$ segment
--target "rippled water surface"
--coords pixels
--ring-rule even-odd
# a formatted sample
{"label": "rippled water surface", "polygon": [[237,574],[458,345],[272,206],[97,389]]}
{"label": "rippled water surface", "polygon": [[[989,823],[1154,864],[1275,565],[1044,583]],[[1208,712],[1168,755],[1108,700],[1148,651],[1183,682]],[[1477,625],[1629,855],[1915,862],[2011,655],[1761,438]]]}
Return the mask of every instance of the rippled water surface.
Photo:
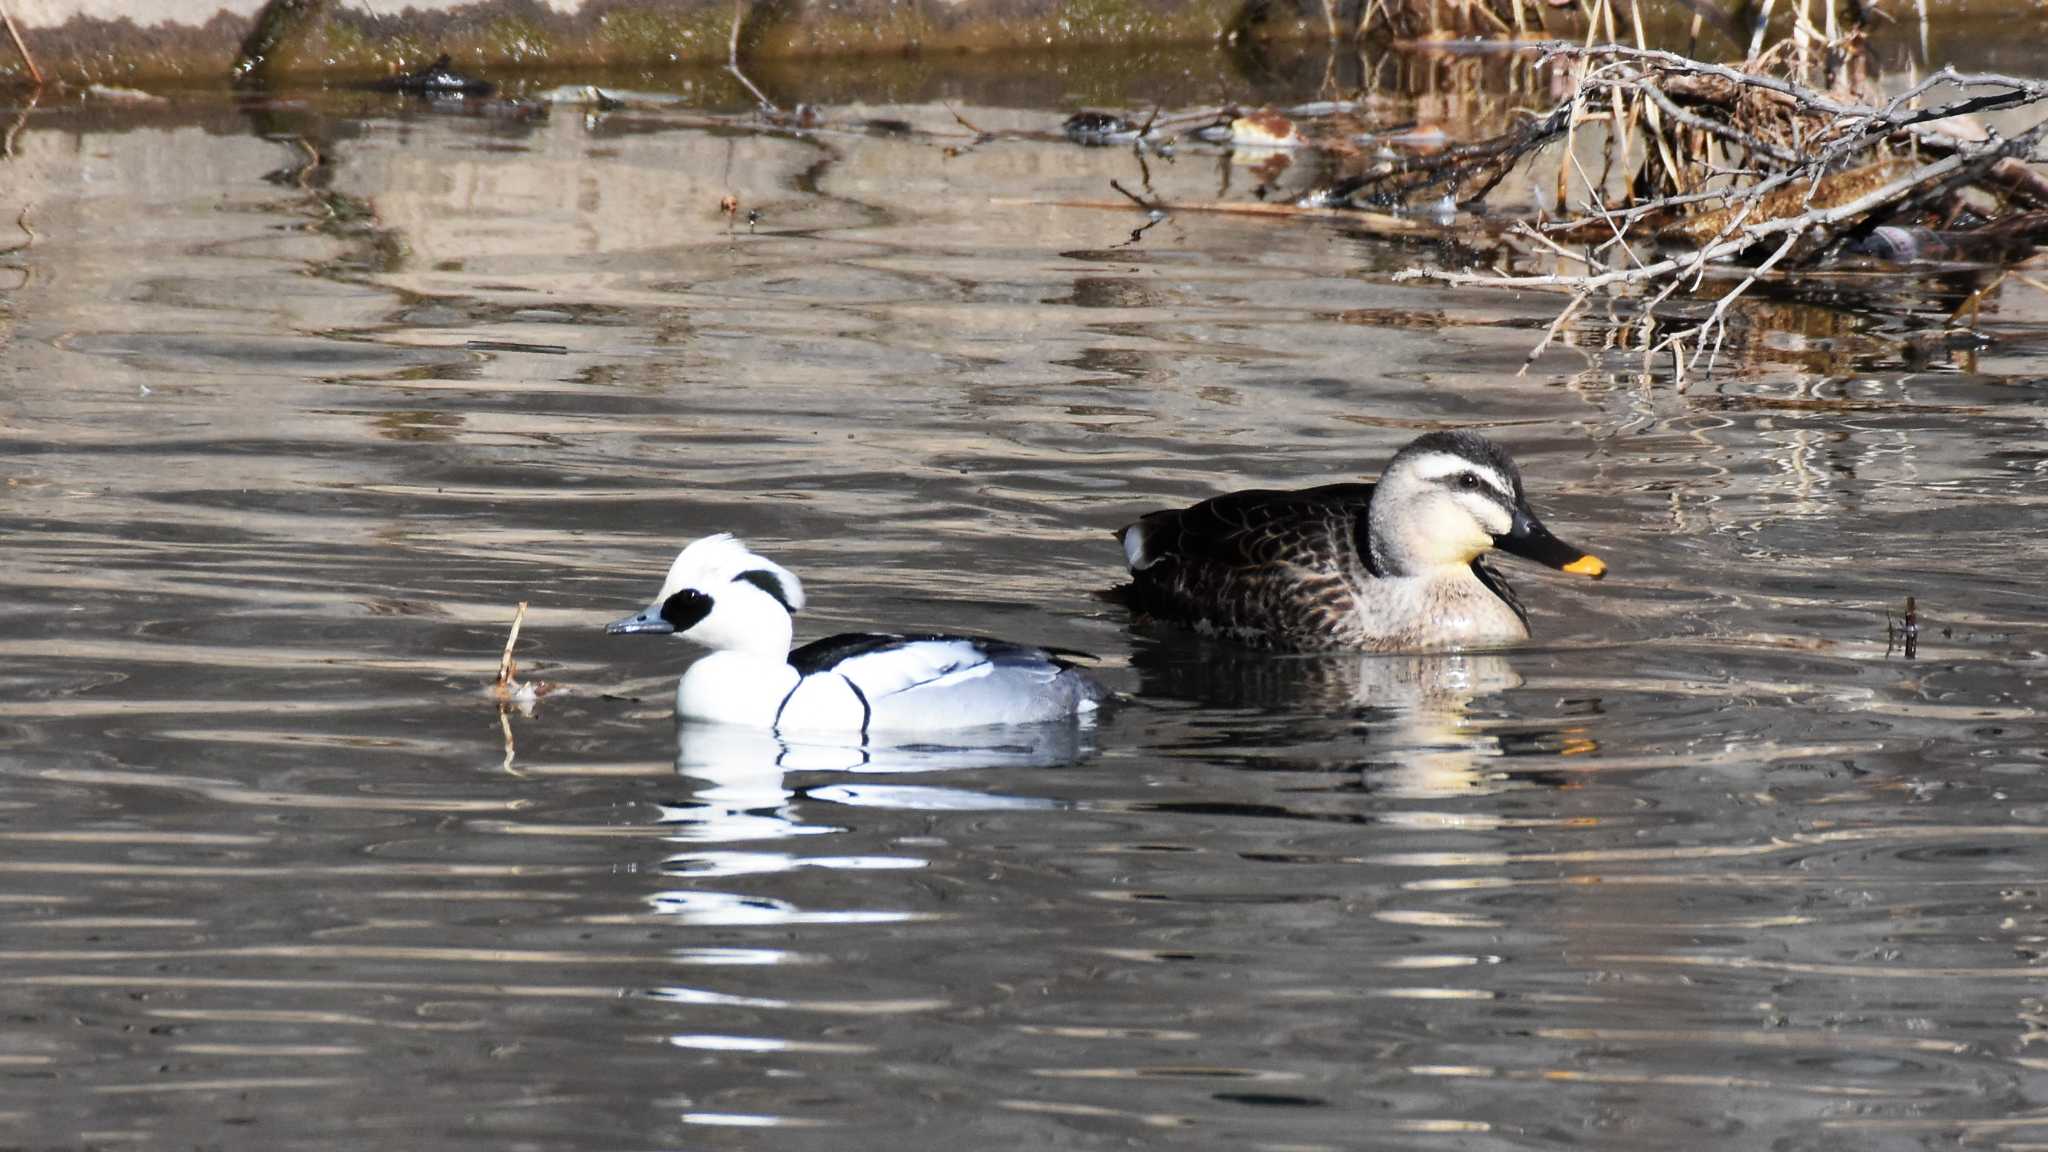
{"label": "rippled water surface", "polygon": [[[1330,223],[1179,213],[1130,242],[1139,213],[1067,206],[1146,179],[1132,153],[1060,142],[1057,91],[1026,107],[992,93],[950,106],[999,139],[973,146],[935,92],[905,105],[829,105],[824,129],[775,133],[695,112],[561,110],[532,123],[335,97],[29,113],[0,168],[13,248],[0,265],[0,654],[0,1144],[24,1147],[981,1149],[2031,1148],[2048,1144],[2047,883],[2048,296],[2013,282],[1989,297],[1981,352],[1903,339],[1910,303],[1765,304],[1710,380],[1605,351],[1595,322],[1514,376],[1559,301],[1394,284],[1390,272],[1438,257]],[[1504,653],[1412,659],[1278,659],[1141,630],[1095,594],[1120,576],[1112,530],[1142,511],[1227,489],[1369,476],[1418,429],[1483,426],[1514,449],[1550,525],[1611,562],[1603,585],[1514,566],[1538,641]],[[668,702],[685,646],[602,636],[602,623],[641,606],[683,540],[733,530],[804,576],[815,599],[799,637],[870,625],[985,631],[1090,651],[1125,702],[1080,740],[855,760],[675,731]],[[522,673],[559,686],[506,735],[485,689],[519,601]],[[1193,149],[1148,171],[1160,196],[1191,202],[1253,178]],[[1916,596],[1918,658],[1887,649],[1886,622]]]}

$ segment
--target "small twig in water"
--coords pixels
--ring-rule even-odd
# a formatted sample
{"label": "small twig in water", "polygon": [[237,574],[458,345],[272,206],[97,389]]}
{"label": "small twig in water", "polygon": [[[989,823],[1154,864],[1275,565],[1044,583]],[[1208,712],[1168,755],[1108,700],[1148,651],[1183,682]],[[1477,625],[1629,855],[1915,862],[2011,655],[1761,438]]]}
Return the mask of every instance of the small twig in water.
{"label": "small twig in water", "polygon": [[1116,179],[1112,178],[1109,182],[1112,188],[1127,198],[1140,208],[1150,212],[1157,212],[1164,211],[1163,205],[1146,199],[1122,186]]}
{"label": "small twig in water", "polygon": [[514,650],[528,605],[528,602],[519,602],[501,657],[496,687],[499,694],[504,697],[510,688],[514,686],[517,669],[514,657]]}
{"label": "small twig in water", "polygon": [[497,677],[491,689],[492,696],[504,707],[516,707],[524,714],[530,713],[537,700],[555,690],[555,686],[545,681],[530,681],[522,683],[517,679],[518,669],[514,656],[514,650],[528,605],[520,601],[503,650]]}
{"label": "small twig in water", "polygon": [[492,686],[491,694],[498,704],[499,720],[504,739],[505,753],[502,768],[513,773],[514,746],[510,715],[515,708],[523,715],[531,716],[539,698],[553,690],[554,686],[543,681],[532,681],[522,684],[518,681],[514,651],[528,606],[527,602],[519,602],[502,654],[496,680]]}
{"label": "small twig in water", "polygon": [[1586,304],[1590,298],[1590,290],[1578,292],[1553,320],[1536,346],[1528,353],[1522,366],[1518,371],[1517,376],[1525,376],[1531,366],[1549,346],[1572,316]]}
{"label": "small twig in water", "polygon": [[1120,248],[1134,246],[1141,242],[1145,233],[1151,229],[1169,218],[1166,213],[1155,211],[1147,222],[1132,231],[1128,239],[1115,246]]}
{"label": "small twig in water", "polygon": [[1917,646],[1919,631],[1916,598],[1908,595],[1903,618],[1895,622],[1888,607],[1885,612],[1887,627],[1887,645],[1886,654],[1890,655],[1895,646],[1902,647],[1904,659],[1917,659]]}
{"label": "small twig in water", "polygon": [[941,104],[957,123],[975,135],[975,139],[971,147],[994,140],[994,134],[985,131],[966,119],[948,103]]}

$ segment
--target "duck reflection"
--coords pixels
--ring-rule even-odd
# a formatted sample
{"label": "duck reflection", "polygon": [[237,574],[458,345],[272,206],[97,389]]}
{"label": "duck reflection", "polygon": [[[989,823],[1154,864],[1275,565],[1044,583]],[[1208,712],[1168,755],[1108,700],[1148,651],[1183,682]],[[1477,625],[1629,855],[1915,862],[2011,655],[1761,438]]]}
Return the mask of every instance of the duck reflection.
{"label": "duck reflection", "polygon": [[988,793],[964,788],[843,779],[796,787],[787,778],[790,773],[879,776],[985,769],[1048,768],[1075,764],[1096,754],[1093,724],[1068,722],[949,731],[941,738],[899,743],[804,739],[747,727],[685,721],[677,724],[677,775],[696,784],[686,801],[663,806],[662,823],[672,826],[674,839],[698,842],[731,842],[833,832],[839,828],[804,820],[799,810],[804,801],[852,806],[959,811],[1058,807],[1059,801]]}
{"label": "duck reflection", "polygon": [[1270,654],[1176,634],[1164,638],[1138,637],[1131,656],[1143,698],[1190,701],[1214,718],[1205,742],[1317,761],[1320,767],[1360,772],[1358,789],[1401,797],[1445,797],[1534,786],[1562,786],[1562,774],[1529,770],[1527,756],[1547,757],[1591,747],[1560,727],[1508,723],[1485,715],[1477,703],[1523,684],[1507,655],[1495,652],[1407,654]]}

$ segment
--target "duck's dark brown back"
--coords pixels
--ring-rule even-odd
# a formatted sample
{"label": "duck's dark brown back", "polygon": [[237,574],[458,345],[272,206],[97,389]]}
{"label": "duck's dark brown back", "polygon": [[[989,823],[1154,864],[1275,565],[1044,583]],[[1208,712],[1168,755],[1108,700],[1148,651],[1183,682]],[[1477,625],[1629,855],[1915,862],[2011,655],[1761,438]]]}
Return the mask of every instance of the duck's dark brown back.
{"label": "duck's dark brown back", "polygon": [[1121,531],[1133,577],[1124,597],[1134,610],[1162,619],[1215,630],[1264,647],[1319,648],[1316,638],[1329,632],[1331,619],[1350,612],[1353,580],[1369,567],[1367,512],[1374,486],[1368,483],[1346,483],[1299,490],[1247,490],[1219,496],[1186,508],[1153,512]]}

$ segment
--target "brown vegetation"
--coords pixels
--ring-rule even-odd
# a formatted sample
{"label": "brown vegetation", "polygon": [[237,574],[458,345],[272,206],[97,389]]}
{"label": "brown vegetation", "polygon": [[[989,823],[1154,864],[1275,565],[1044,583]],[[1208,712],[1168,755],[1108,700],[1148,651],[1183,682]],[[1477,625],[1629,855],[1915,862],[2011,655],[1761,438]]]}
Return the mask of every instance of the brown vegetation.
{"label": "brown vegetation", "polygon": [[[1492,272],[1414,270],[1404,275],[1451,282],[1565,290],[1572,294],[1551,334],[1598,293],[1640,293],[1646,318],[1675,293],[1697,288],[1711,265],[1739,265],[1748,271],[1698,322],[1645,345],[1645,353],[1673,352],[1681,374],[1720,345],[1730,305],[1762,277],[1850,254],[1905,263],[1968,260],[2001,262],[2031,253],[2034,239],[2048,235],[2048,181],[2028,164],[2048,126],[2043,118],[2008,136],[1984,126],[1976,114],[2035,105],[2048,97],[2048,83],[2001,75],[1964,75],[1945,69],[1890,97],[1883,96],[1867,67],[1859,36],[1829,42],[1801,36],[1739,66],[1706,63],[1668,52],[1621,46],[1551,45],[1545,57],[1571,76],[1570,94],[1548,114],[1494,139],[1412,165],[1378,180],[1442,185],[1469,204],[1539,148],[1562,145],[1554,214],[1510,230]],[[1592,174],[1578,136],[1594,123],[1601,127]],[[1552,270],[1529,271],[1532,257]]]}

